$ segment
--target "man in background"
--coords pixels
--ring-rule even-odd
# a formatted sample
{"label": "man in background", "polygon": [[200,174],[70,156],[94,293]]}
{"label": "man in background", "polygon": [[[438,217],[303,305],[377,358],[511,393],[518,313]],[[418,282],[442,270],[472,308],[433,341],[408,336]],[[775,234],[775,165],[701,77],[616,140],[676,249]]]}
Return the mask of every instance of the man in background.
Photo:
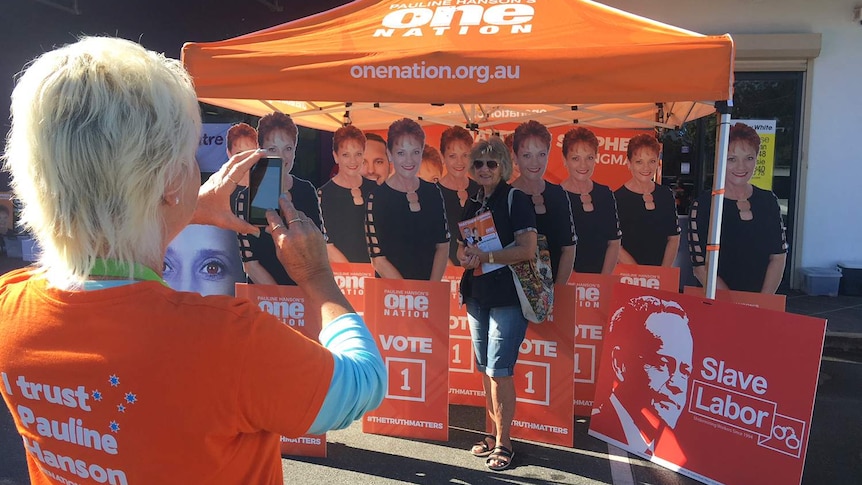
{"label": "man in background", "polygon": [[364,169],[363,174],[364,178],[371,180],[380,185],[388,178],[391,172],[391,165],[388,159],[387,152],[386,141],[379,135],[374,133],[366,132],[366,146],[364,154]]}

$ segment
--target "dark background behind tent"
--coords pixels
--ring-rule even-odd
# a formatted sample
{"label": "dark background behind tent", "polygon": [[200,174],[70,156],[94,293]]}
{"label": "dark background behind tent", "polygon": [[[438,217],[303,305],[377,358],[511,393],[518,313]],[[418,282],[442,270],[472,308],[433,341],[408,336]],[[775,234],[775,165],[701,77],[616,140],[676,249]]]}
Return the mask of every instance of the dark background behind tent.
{"label": "dark background behind tent", "polygon": [[[82,35],[110,35],[138,41],[146,48],[163,53],[168,57],[179,58],[181,47],[186,41],[213,41],[225,39],[262,29],[327,10],[345,4],[348,0],[270,0],[266,1],[236,0],[209,1],[205,0],[5,0],[0,3],[0,99],[0,135],[4,141],[9,128],[9,105],[15,77],[26,63],[48,50],[74,41]],[[0,191],[8,190],[8,175],[0,171]],[[314,178],[307,174],[297,173],[304,178]],[[215,112],[208,117],[217,118],[219,113]],[[271,7],[282,7],[280,12]],[[234,121],[211,119],[209,121]]]}

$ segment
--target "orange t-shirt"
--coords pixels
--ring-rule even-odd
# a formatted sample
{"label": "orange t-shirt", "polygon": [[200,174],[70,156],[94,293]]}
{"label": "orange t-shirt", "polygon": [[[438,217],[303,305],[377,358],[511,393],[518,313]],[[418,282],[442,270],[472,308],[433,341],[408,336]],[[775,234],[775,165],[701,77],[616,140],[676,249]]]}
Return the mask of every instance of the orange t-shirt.
{"label": "orange t-shirt", "polygon": [[93,291],[70,292],[47,288],[45,280],[29,270],[19,270],[0,279],[0,390],[23,437],[32,483],[187,484],[279,484],[283,482],[278,436],[301,437],[314,420],[327,393],[334,364],[329,351],[263,312],[247,300],[174,291],[152,281]]}

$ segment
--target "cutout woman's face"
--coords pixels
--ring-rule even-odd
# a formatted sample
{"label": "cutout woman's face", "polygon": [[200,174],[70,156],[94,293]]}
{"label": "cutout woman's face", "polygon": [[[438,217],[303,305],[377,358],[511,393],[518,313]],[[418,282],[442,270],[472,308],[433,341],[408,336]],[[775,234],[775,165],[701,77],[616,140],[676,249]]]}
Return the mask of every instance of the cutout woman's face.
{"label": "cutout woman's face", "polygon": [[246,282],[239,254],[237,238],[234,232],[207,225],[189,225],[169,244],[165,257],[163,277],[170,287],[178,291],[198,292],[202,295],[234,295],[236,282]]}
{"label": "cutout woman's face", "polygon": [[297,144],[297,140],[288,134],[286,130],[278,129],[267,134],[263,141],[263,148],[267,150],[267,156],[282,158],[282,170],[284,174],[288,174],[292,169],[294,164],[295,152]]}
{"label": "cutout woman's face", "polygon": [[658,166],[658,154],[652,149],[644,147],[636,150],[632,153],[632,157],[629,161],[629,168],[634,179],[642,183],[646,183],[654,181]]}
{"label": "cutout woman's face", "polygon": [[343,173],[346,175],[361,175],[364,168],[364,152],[365,150],[360,142],[354,139],[346,139],[340,145],[339,149],[333,151],[334,158],[339,167],[339,173]]}
{"label": "cutout woman's face", "polygon": [[728,150],[726,173],[726,183],[734,185],[743,185],[748,184],[753,174],[756,164],[757,152],[754,147],[750,143],[743,141],[735,141],[729,145]]}
{"label": "cutout woman's face", "polygon": [[565,166],[569,173],[570,177],[578,181],[583,182],[590,180],[594,172],[597,159],[597,153],[591,146],[586,143],[580,142],[569,147],[569,149],[564,161]]}
{"label": "cutout woman's face", "polygon": [[457,178],[467,177],[470,162],[470,152],[471,146],[460,140],[456,140],[449,143],[445,150],[443,158],[447,173]]}
{"label": "cutout woman's face", "polygon": [[397,139],[393,144],[393,148],[388,152],[390,161],[392,164],[396,173],[405,178],[412,178],[417,177],[421,164],[424,145],[423,141],[409,135],[404,135]]}
{"label": "cutout woman's face", "polygon": [[549,149],[550,147],[542,142],[538,137],[532,136],[527,138],[520,145],[516,157],[517,164],[520,170],[521,176],[528,180],[541,180],[547,168]]}

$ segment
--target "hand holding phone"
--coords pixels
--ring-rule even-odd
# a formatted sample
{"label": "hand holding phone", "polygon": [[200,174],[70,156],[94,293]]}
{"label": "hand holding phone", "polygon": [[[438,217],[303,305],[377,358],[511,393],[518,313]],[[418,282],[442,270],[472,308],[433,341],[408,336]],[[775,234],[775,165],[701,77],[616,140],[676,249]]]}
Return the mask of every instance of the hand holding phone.
{"label": "hand holding phone", "polygon": [[279,210],[279,198],[281,194],[282,168],[282,159],[275,157],[267,157],[260,159],[250,171],[249,184],[249,202],[246,206],[248,211],[247,220],[252,224],[258,226],[267,226],[266,210]]}

